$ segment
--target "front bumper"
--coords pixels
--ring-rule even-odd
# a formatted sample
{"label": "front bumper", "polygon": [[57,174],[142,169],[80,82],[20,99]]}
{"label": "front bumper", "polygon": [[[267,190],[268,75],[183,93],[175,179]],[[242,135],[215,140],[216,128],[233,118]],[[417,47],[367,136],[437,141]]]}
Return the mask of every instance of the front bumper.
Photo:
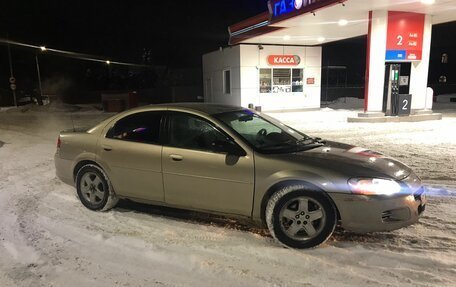
{"label": "front bumper", "polygon": [[426,196],[424,187],[421,187],[414,192],[408,195],[403,195],[394,197],[380,196],[368,196],[348,194],[331,194],[340,214],[342,227],[347,230],[359,233],[386,231],[394,230],[411,225],[417,222],[420,216],[424,212],[426,205]]}

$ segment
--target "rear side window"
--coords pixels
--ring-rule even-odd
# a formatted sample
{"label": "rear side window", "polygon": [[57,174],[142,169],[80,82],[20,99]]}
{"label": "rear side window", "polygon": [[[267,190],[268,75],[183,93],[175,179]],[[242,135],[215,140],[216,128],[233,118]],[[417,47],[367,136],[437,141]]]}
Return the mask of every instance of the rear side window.
{"label": "rear side window", "polygon": [[159,143],[160,131],[160,127],[162,116],[162,112],[142,112],[131,115],[125,117],[119,120],[109,131],[106,136],[107,138],[143,143],[155,144]]}

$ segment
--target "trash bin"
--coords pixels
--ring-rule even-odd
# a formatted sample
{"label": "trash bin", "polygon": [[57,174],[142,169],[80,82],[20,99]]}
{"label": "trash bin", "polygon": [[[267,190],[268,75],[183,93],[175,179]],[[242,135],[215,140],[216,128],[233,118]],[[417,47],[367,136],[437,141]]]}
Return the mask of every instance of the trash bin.
{"label": "trash bin", "polygon": [[125,110],[125,103],[123,100],[119,99],[110,99],[103,102],[103,108],[105,112],[120,112]]}
{"label": "trash bin", "polygon": [[109,112],[118,112],[133,108],[139,106],[139,98],[137,92],[130,92],[128,93],[116,93],[102,94],[102,103],[104,111]]}
{"label": "trash bin", "polygon": [[396,113],[397,111],[396,115],[401,116],[409,116],[411,112],[411,105],[412,95],[410,94],[400,94],[397,96],[396,109],[397,107]]}
{"label": "trash bin", "polygon": [[134,91],[135,92],[130,92],[128,95],[128,109],[138,107],[139,105],[139,101],[138,94]]}

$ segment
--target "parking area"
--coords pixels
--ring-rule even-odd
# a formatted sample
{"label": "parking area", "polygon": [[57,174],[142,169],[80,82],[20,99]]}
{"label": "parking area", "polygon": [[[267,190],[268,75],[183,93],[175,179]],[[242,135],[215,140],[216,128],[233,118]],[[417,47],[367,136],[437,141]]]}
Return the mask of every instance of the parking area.
{"label": "parking area", "polygon": [[300,251],[285,249],[275,244],[265,231],[231,220],[172,210],[125,203],[107,213],[98,213],[87,210],[79,203],[73,188],[62,183],[55,177],[53,158],[58,131],[76,126],[91,126],[108,116],[87,106],[69,113],[64,109],[40,109],[0,111],[0,281],[2,286],[82,286],[90,284],[100,286],[320,286],[452,286],[456,280],[456,163],[456,112],[444,111],[444,120],[415,123],[348,124],[345,119],[358,111],[324,109],[317,111],[269,114],[312,136],[359,145],[395,157],[412,167],[423,180],[429,189],[429,205],[420,223],[399,231],[359,235],[338,230],[330,240],[318,249]]}

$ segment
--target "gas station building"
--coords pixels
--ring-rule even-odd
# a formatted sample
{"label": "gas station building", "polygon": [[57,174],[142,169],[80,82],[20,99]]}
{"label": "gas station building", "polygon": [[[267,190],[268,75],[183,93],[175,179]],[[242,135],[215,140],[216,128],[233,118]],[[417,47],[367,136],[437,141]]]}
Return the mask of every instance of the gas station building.
{"label": "gas station building", "polygon": [[259,106],[264,111],[310,109],[321,108],[322,44],[367,35],[364,107],[364,111],[351,121],[379,121],[410,115],[418,120],[437,119],[442,115],[432,113],[432,90],[427,87],[433,25],[456,20],[456,0],[386,0],[382,1],[366,0],[269,0],[267,11],[229,27],[230,39],[230,46],[207,54],[203,56],[204,101],[246,106]]}

